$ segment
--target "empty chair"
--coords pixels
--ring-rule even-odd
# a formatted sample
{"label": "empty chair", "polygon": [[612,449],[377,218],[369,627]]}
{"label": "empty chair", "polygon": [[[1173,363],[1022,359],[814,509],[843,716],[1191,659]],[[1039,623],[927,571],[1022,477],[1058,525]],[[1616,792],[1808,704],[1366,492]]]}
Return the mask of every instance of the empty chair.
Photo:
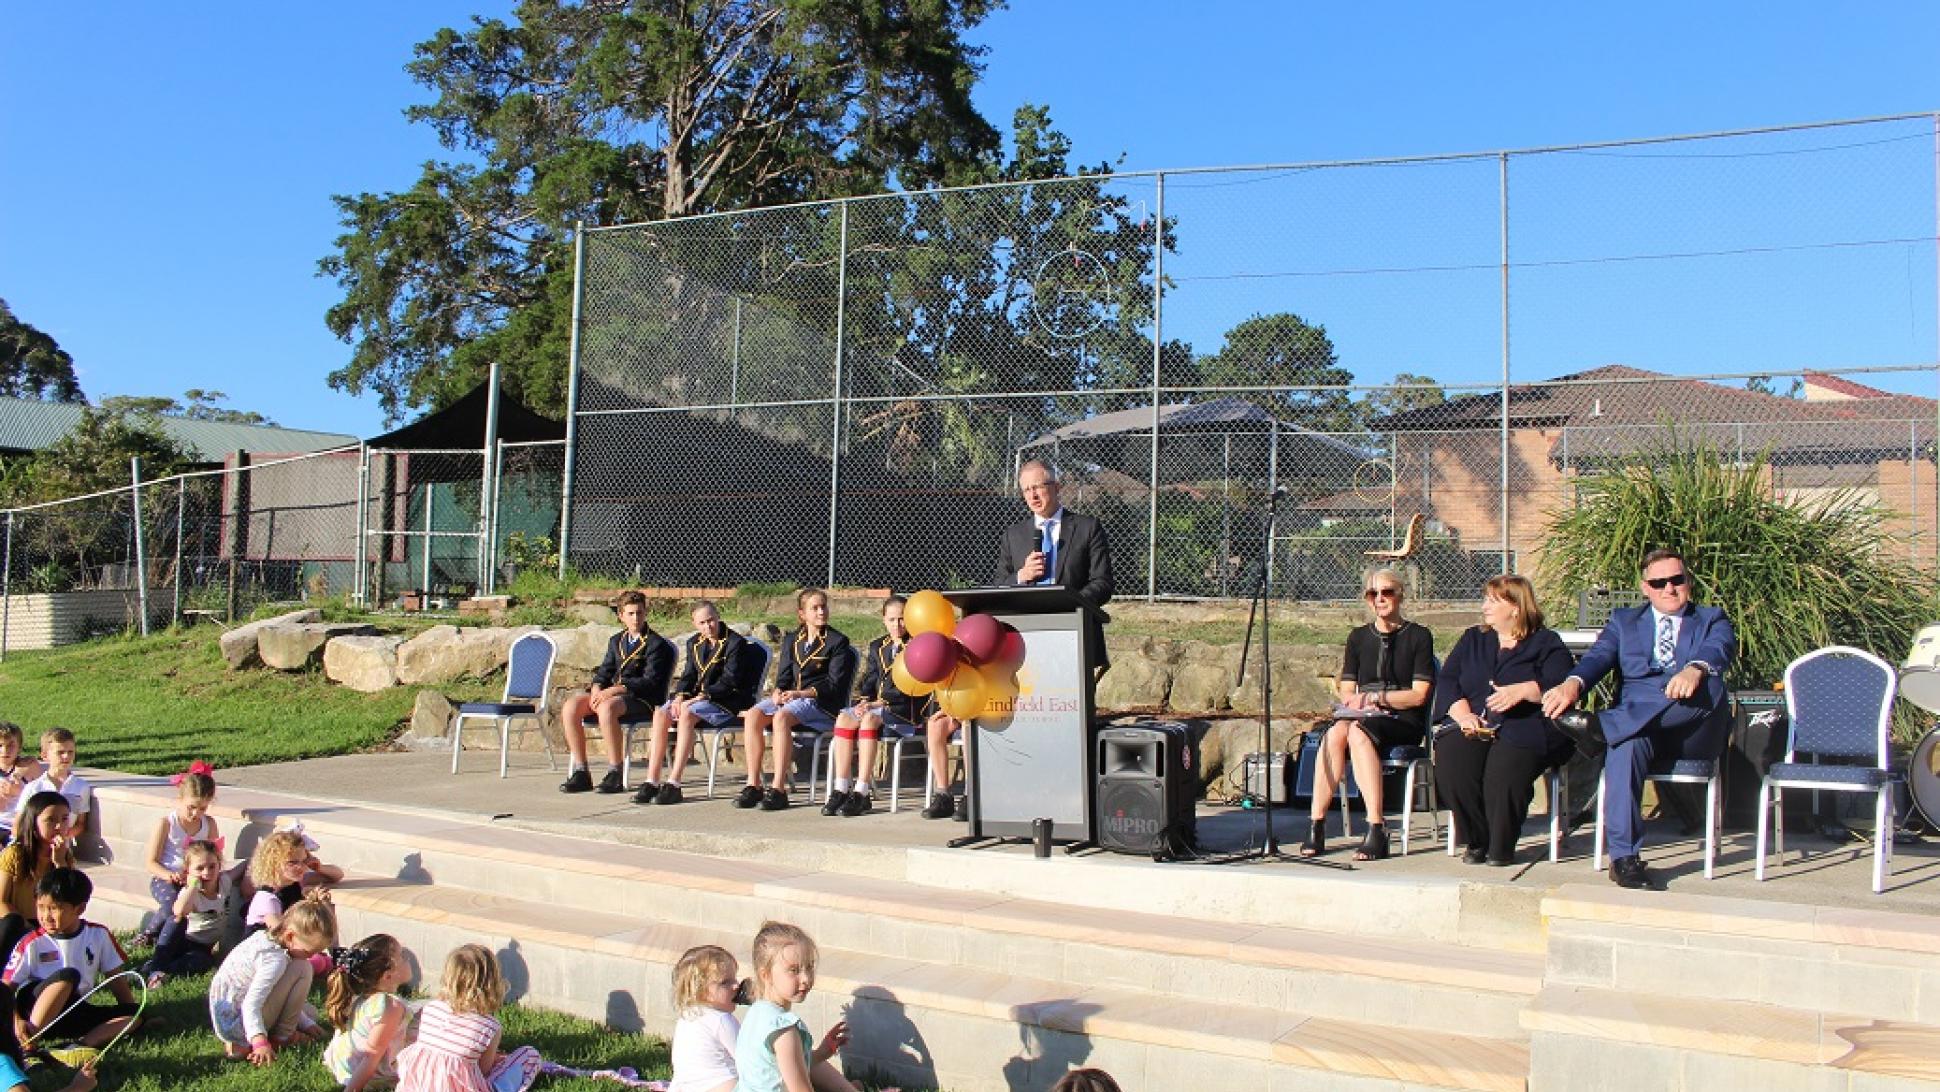
{"label": "empty chair", "polygon": [[505,689],[500,703],[464,703],[459,706],[452,733],[452,774],[458,773],[462,732],[468,719],[493,721],[499,726],[500,776],[507,777],[507,756],[511,726],[514,721],[530,721],[530,725],[522,725],[521,732],[537,728],[544,742],[549,765],[556,767],[550,741],[543,730],[542,718],[557,650],[550,637],[535,633],[520,637],[509,651]]}
{"label": "empty chair", "polygon": [[[1882,893],[1891,852],[1892,832],[1890,797],[1895,778],[1890,768],[1890,724],[1898,673],[1881,658],[1858,648],[1836,645],[1811,652],[1790,663],[1785,674],[1785,694],[1790,724],[1785,760],[1770,767],[1761,781],[1758,804],[1756,878],[1765,880],[1768,824],[1777,823],[1777,853],[1783,856],[1783,819],[1782,792],[1784,788],[1808,788],[1817,791],[1874,793],[1876,819],[1872,891]],[[1801,752],[1820,758],[1860,759],[1863,764],[1821,765],[1798,762]]]}

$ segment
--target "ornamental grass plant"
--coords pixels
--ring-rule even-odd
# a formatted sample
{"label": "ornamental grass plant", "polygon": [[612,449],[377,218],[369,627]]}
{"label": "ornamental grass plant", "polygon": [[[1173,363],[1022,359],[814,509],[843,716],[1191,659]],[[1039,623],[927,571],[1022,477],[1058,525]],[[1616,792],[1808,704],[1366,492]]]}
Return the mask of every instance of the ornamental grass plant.
{"label": "ornamental grass plant", "polygon": [[1868,491],[1852,488],[1788,491],[1769,451],[1742,462],[1713,446],[1687,441],[1674,433],[1603,471],[1576,479],[1573,504],[1552,513],[1538,573],[1552,602],[1572,602],[1581,591],[1636,588],[1639,560],[1651,549],[1667,545],[1683,552],[1694,581],[1694,600],[1724,608],[1736,628],[1740,648],[1727,680],[1734,688],[1769,688],[1782,678],[1787,663],[1813,649],[1838,643],[1863,648],[1897,665],[1919,629],[1935,619],[1940,596],[1931,554],[1915,562],[1907,539],[1888,527],[1898,516]]}

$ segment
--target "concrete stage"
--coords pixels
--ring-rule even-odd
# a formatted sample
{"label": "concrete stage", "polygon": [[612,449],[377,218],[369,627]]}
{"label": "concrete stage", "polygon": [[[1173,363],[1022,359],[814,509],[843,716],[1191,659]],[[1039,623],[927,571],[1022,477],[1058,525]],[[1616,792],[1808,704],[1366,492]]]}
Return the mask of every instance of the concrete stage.
{"label": "concrete stage", "polygon": [[[564,797],[540,757],[516,754],[511,778],[497,778],[495,752],[467,752],[465,773],[450,775],[448,754],[380,753],[223,771],[216,813],[241,852],[279,817],[299,818],[353,877],[336,895],[346,935],[392,931],[433,967],[453,945],[478,939],[499,949],[523,1001],[666,1036],[674,1023],[667,971],[689,945],[716,942],[745,957],[754,929],[767,917],[797,921],[823,946],[822,976],[805,1014],[814,1028],[846,1015],[856,1032],[844,1063],[905,1087],[1042,1092],[1073,1064],[1104,1066],[1131,1092],[1143,1089],[1509,1089],[1680,1088],[1940,1089],[1940,844],[1899,847],[1887,895],[1871,896],[1866,851],[1801,836],[1765,885],[1751,881],[1750,836],[1727,838],[1716,881],[1704,881],[1695,842],[1653,845],[1646,855],[1668,890],[1624,893],[1589,868],[1587,827],[1555,865],[1540,859],[1547,823],[1531,818],[1520,868],[1470,867],[1444,855],[1419,825],[1410,856],[1348,868],[1272,862],[1200,867],[1097,852],[1037,861],[1026,847],[942,849],[964,826],[919,818],[920,787],[902,813],[831,819],[802,804],[780,814],[732,809],[730,779],[717,799],[661,808],[595,794]],[[148,902],[140,847],[173,794],[164,781],[97,772],[106,849],[95,916],[121,926]],[[1258,843],[1260,813],[1212,808],[1200,814],[1209,853]],[[1305,817],[1282,809],[1275,823],[1290,844]],[[1346,865],[1351,841],[1338,839],[1328,861]]]}

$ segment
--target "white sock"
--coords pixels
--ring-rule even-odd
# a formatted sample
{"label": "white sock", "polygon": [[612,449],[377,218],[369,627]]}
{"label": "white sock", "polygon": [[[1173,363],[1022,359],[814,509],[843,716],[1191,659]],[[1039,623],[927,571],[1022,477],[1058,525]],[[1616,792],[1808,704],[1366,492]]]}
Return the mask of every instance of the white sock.
{"label": "white sock", "polygon": [[834,791],[840,793],[845,793],[849,791],[852,783],[850,779],[846,778],[837,778],[834,782]]}
{"label": "white sock", "polygon": [[869,796],[873,795],[873,785],[868,781],[859,781],[856,786],[856,791],[862,795]]}

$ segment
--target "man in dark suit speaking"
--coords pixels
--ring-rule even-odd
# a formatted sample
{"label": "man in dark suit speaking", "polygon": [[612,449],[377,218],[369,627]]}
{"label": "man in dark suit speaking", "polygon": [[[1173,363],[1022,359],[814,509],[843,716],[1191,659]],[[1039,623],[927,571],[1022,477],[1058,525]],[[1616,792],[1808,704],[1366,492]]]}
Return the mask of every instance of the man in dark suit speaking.
{"label": "man in dark suit speaking", "polygon": [[1606,824],[1612,881],[1627,888],[1648,886],[1648,876],[1641,858],[1641,796],[1646,772],[1654,764],[1676,759],[1715,759],[1719,754],[1730,723],[1723,678],[1737,647],[1734,630],[1721,608],[1692,604],[1690,578],[1683,557],[1675,550],[1658,549],[1643,558],[1640,587],[1648,605],[1616,610],[1569,677],[1543,696],[1543,713],[1553,719],[1569,709],[1605,675],[1615,670],[1621,683],[1615,705],[1598,716],[1608,751],[1604,770]]}
{"label": "man in dark suit speaking", "polygon": [[1114,593],[1110,550],[1103,527],[1096,518],[1065,510],[1060,503],[1060,484],[1052,468],[1036,460],[1024,463],[1019,471],[1018,485],[1032,518],[1009,527],[1002,535],[999,584],[1055,584],[1067,587],[1094,610],[1089,633],[1095,660],[1094,680],[1110,666],[1103,639],[1102,621],[1108,620],[1101,609]]}

